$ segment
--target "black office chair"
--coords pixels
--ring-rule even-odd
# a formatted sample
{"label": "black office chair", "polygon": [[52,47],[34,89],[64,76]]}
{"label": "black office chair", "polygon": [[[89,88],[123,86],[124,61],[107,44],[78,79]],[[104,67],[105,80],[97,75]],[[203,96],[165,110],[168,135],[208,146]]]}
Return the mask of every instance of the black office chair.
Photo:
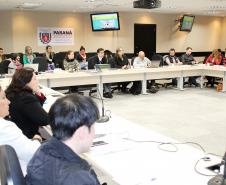
{"label": "black office chair", "polygon": [[15,151],[11,146],[7,145],[4,145],[0,146],[0,173],[1,185],[26,185],[25,179],[23,175],[19,161],[17,155]]}
{"label": "black office chair", "polygon": [[35,59],[34,57],[33,64],[39,64],[38,68],[38,72],[45,72],[48,68],[48,63],[46,58],[42,57],[36,57]]}
{"label": "black office chair", "polygon": [[2,75],[3,74],[7,74],[8,72],[8,67],[11,61],[7,59],[3,61],[0,63],[0,74]]}

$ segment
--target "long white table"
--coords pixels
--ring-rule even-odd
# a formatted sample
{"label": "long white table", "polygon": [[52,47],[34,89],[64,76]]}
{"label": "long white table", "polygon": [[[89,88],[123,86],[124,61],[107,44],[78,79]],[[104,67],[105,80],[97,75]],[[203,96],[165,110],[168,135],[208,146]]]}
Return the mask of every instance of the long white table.
{"label": "long white table", "polygon": [[51,88],[52,87],[61,87],[66,86],[81,85],[96,84],[102,96],[103,94],[103,84],[106,83],[120,82],[129,81],[142,81],[142,93],[146,94],[146,80],[159,79],[174,78],[178,78],[178,89],[183,91],[183,78],[191,76],[201,76],[200,84],[202,89],[203,83],[203,77],[206,76],[220,77],[223,78],[223,88],[222,92],[226,92],[226,67],[222,66],[214,66],[200,65],[188,66],[184,65],[180,66],[169,67],[169,66],[158,68],[133,69],[125,70],[118,69],[108,70],[102,70],[102,72],[88,71],[82,71],[74,73],[70,73],[65,71],[61,71],[53,73],[47,73],[38,75],[38,80],[39,78],[41,84]]}
{"label": "long white table", "polygon": [[[121,185],[167,185],[165,184],[174,185],[207,185],[207,183],[211,177],[201,175],[196,172],[194,168],[197,161],[206,156],[202,151],[188,145],[177,145],[179,150],[176,152],[168,152],[158,149],[158,144],[151,142],[135,142],[127,139],[139,141],[177,142],[177,141],[150,130],[144,128],[120,117],[113,115],[111,120],[109,122],[95,125],[96,130],[96,134],[107,134],[104,136],[95,140],[98,141],[104,141],[109,144],[92,147],[90,152],[86,154],[87,158],[112,177],[114,181]],[[207,175],[216,175],[212,172],[205,168],[221,162],[221,159],[214,156],[209,155],[211,161],[200,160],[197,166],[198,171]],[[162,145],[162,148],[170,150],[176,149],[169,145]]]}
{"label": "long white table", "polygon": [[[201,150],[186,144],[180,145],[175,145],[179,148],[177,152],[167,152],[159,149],[157,143],[153,142],[133,142],[136,141],[147,141],[166,142],[164,143],[172,142],[176,143],[179,142],[151,130],[145,128],[113,114],[109,122],[105,123],[95,123],[95,133],[100,136],[93,141],[103,141],[107,143],[106,145],[96,146],[91,148],[90,152],[86,153],[85,156],[92,164],[98,168],[113,181],[120,185],[163,185],[167,184],[180,185],[206,185],[211,176],[204,176],[197,173],[194,168],[197,161],[202,158],[208,156],[212,160],[208,161],[200,160],[196,168],[201,173],[208,175],[216,175],[212,172],[205,168],[222,162],[220,158],[210,155],[204,154]],[[50,107],[58,97],[52,97],[56,95],[63,95],[51,89],[43,87],[42,92],[47,96],[47,100],[44,105],[44,109],[48,112]],[[162,145],[162,149],[175,150],[175,148],[170,145]],[[51,134],[50,126],[46,126],[46,130]]]}

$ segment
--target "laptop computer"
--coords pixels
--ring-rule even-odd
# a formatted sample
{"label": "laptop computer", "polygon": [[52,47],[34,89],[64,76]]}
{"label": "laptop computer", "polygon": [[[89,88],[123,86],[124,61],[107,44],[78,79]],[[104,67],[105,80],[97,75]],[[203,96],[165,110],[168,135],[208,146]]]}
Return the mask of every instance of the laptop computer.
{"label": "laptop computer", "polygon": [[110,69],[110,64],[96,64],[95,67],[97,71],[101,71],[103,69]]}
{"label": "laptop computer", "polygon": [[151,63],[151,68],[158,68],[160,64],[160,60],[152,60]]}
{"label": "laptop computer", "polygon": [[24,64],[24,67],[28,67],[33,69],[35,71],[33,72],[38,72],[39,64]]}

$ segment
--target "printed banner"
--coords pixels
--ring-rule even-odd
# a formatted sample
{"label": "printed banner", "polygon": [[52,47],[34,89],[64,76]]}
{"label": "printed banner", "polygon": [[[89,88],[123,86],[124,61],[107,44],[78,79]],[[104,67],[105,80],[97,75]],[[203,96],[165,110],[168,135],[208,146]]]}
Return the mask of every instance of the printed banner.
{"label": "printed banner", "polygon": [[39,46],[52,45],[52,46],[57,45],[74,45],[74,29],[72,28],[61,28],[43,27],[39,27],[37,32],[38,40],[38,44]]}

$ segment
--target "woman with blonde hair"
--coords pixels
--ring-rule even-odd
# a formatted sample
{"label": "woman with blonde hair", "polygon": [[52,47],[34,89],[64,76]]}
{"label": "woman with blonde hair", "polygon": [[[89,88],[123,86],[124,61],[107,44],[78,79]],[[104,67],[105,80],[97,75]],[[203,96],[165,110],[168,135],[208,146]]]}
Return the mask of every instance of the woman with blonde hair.
{"label": "woman with blonde hair", "polygon": [[23,56],[23,64],[32,64],[34,59],[36,56],[37,55],[33,54],[32,49],[30,46],[26,46],[25,49],[25,54]]}

